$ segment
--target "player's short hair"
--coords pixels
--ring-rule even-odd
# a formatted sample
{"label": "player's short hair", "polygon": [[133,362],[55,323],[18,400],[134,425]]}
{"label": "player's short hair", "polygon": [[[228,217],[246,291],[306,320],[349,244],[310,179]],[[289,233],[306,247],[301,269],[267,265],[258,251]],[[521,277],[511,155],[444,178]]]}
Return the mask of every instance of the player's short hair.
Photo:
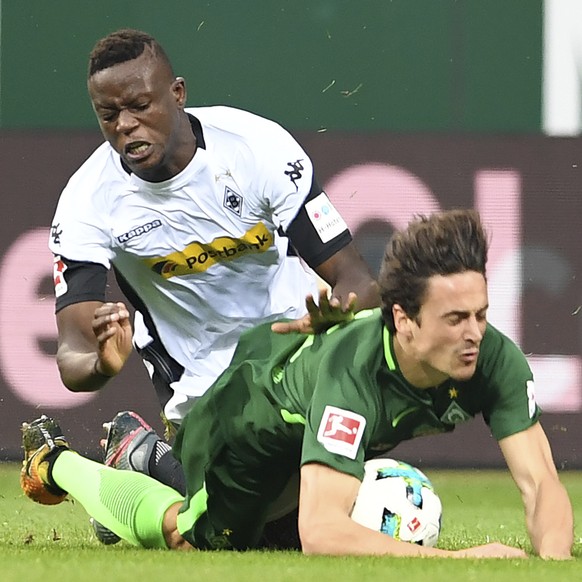
{"label": "player's short hair", "polygon": [[88,76],[89,78],[96,73],[120,63],[135,59],[142,55],[145,50],[149,49],[154,57],[159,58],[165,62],[172,72],[172,76],[174,75],[171,63],[163,48],[155,38],[145,32],[138,30],[125,28],[116,31],[97,41],[90,54],[88,69]]}
{"label": "player's short hair", "polygon": [[396,232],[387,244],[378,279],[382,301],[382,314],[385,324],[391,332],[395,331],[392,309],[395,304],[400,305],[411,320],[417,318],[425,296],[429,278],[435,275],[448,275],[470,271],[474,271],[486,276],[486,267],[488,247],[488,238],[477,211],[466,209],[458,209],[433,214],[429,216],[419,215],[404,230]]}

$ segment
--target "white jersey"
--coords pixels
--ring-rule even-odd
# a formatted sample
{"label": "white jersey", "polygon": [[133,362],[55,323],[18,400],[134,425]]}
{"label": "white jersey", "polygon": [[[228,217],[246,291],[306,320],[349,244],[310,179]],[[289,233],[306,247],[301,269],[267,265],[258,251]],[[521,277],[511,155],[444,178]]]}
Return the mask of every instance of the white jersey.
{"label": "white jersey", "polygon": [[[204,393],[229,363],[241,331],[259,323],[282,318],[296,318],[305,314],[305,295],[318,292],[314,274],[289,252],[289,240],[281,234],[296,216],[310,191],[313,175],[312,162],[297,142],[278,124],[244,111],[219,106],[187,109],[200,123],[203,138],[188,166],[172,179],[158,183],[146,182],[125,170],[118,155],[107,142],[101,145],[71,178],[60,198],[54,221],[50,248],[55,255],[74,261],[97,263],[109,269],[113,265],[123,278],[147,313],[135,313],[134,344],[141,350],[158,338],[169,355],[185,369],[180,378],[170,384],[174,393],[164,408],[167,418],[179,423],[194,399]],[[339,232],[348,227],[342,222],[333,228]],[[57,285],[57,296],[68,290]]]}

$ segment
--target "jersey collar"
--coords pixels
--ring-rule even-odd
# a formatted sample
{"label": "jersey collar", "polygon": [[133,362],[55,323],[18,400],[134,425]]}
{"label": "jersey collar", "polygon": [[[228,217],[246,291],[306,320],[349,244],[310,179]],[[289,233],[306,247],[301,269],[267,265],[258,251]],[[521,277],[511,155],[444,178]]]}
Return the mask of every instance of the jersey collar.
{"label": "jersey collar", "polygon": [[191,125],[192,131],[195,135],[197,148],[206,149],[206,147],[202,127],[200,121],[190,113],[187,113],[189,120]]}
{"label": "jersey collar", "polygon": [[393,353],[392,337],[389,331],[385,325],[383,327],[383,344],[385,360],[390,371],[396,371],[398,367],[397,366],[396,359]]}

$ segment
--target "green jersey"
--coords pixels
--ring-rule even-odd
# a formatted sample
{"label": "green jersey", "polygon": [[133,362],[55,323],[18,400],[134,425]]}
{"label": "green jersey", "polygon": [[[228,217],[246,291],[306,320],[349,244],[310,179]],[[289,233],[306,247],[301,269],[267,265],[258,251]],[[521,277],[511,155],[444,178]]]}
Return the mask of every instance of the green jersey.
{"label": "green jersey", "polygon": [[[460,423],[481,413],[497,440],[524,430],[536,423],[540,413],[534,399],[532,374],[524,355],[514,343],[489,324],[482,340],[475,375],[467,381],[448,380],[433,388],[420,390],[406,381],[394,356],[393,337],[384,326],[379,309],[361,311],[352,322],[336,326],[322,334],[310,336],[274,334],[267,323],[242,334],[230,366],[185,417],[176,439],[175,452],[186,473],[188,492],[181,531],[196,547],[217,547],[216,530],[233,532],[228,543],[237,547],[254,545],[266,517],[265,506],[274,501],[291,476],[304,463],[321,463],[362,480],[365,460],[389,451],[402,441],[423,435],[451,431]],[[204,508],[197,502],[204,491]]]}
{"label": "green jersey", "polygon": [[362,479],[364,460],[388,451],[402,441],[427,434],[451,431],[458,424],[481,413],[497,440],[526,429],[536,422],[540,413],[533,396],[533,377],[525,356],[513,342],[489,324],[482,340],[475,374],[469,381],[449,380],[431,389],[417,389],[404,379],[394,355],[393,338],[383,324],[379,309],[360,312],[354,321],[332,328],[323,334],[311,336],[279,335],[270,332],[270,323],[244,333],[231,364],[207,397],[214,399],[222,428],[241,449],[245,440],[252,444],[248,454],[253,454],[254,447],[269,448],[267,442],[281,440],[275,450],[296,449],[302,463],[320,462]]}

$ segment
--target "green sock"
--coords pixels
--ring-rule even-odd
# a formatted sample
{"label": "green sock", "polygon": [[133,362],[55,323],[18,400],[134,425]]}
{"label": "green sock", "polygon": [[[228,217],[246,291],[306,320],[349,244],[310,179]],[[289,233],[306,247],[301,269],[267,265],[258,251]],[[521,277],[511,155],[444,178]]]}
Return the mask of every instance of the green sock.
{"label": "green sock", "polygon": [[176,502],[182,502],[184,498],[176,491],[143,474],[137,472],[116,470],[85,458],[71,451],[64,451],[57,458],[52,467],[52,478],[56,484],[75,498],[93,518],[125,540],[135,545],[151,548],[167,548],[162,531],[163,517],[168,508]]}

